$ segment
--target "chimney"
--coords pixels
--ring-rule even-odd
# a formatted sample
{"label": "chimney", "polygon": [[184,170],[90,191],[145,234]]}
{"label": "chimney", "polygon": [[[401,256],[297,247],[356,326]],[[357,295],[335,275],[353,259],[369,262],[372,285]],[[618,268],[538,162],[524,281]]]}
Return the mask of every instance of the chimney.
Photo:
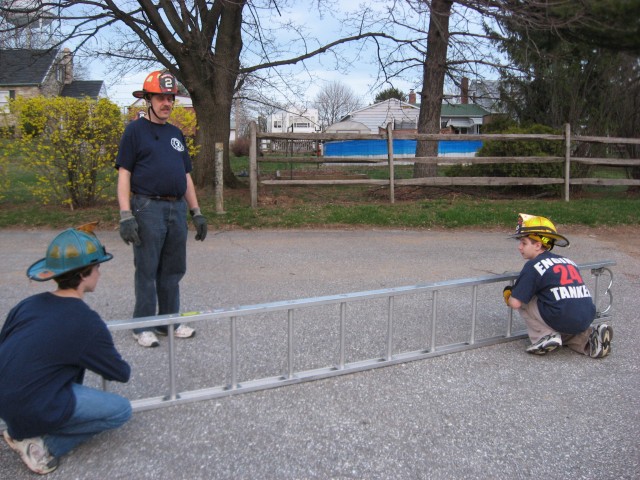
{"label": "chimney", "polygon": [[64,48],[61,63],[64,69],[64,84],[69,84],[73,82],[73,56],[69,48]]}
{"label": "chimney", "polygon": [[468,104],[469,102],[469,80],[467,77],[463,77],[461,83],[461,96],[460,103],[463,104]]}
{"label": "chimney", "polygon": [[409,95],[409,99],[408,103],[414,105],[416,104],[416,94],[414,90],[415,89],[411,89]]}

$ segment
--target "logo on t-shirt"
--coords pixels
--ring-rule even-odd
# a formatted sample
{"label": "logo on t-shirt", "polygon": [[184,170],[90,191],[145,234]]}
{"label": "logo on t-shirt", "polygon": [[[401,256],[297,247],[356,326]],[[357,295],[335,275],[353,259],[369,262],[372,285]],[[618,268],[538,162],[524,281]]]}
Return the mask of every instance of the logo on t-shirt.
{"label": "logo on t-shirt", "polygon": [[183,152],[185,148],[181,141],[175,137],[171,139],[171,145],[176,151]]}

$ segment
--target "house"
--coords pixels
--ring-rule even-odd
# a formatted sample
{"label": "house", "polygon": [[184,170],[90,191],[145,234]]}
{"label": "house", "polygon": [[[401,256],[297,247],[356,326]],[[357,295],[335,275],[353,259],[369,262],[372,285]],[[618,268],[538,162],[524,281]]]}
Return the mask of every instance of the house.
{"label": "house", "polygon": [[[409,95],[409,103],[396,99],[389,99],[352,112],[339,121],[326,128],[326,133],[351,133],[376,134],[384,132],[390,123],[394,132],[417,133],[417,126],[420,109],[416,102],[416,95],[412,89]],[[468,103],[467,90],[463,90],[460,103],[442,103],[440,115],[440,125],[443,132],[463,135],[468,134],[478,134],[486,116],[490,113],[479,105]],[[346,141],[326,142],[324,152],[325,156],[386,156],[386,140],[352,140]],[[465,141],[461,137],[461,141],[439,141],[439,156],[474,156],[483,144],[479,141]],[[416,140],[394,139],[394,155],[398,157],[415,157]]]}
{"label": "house", "polygon": [[500,80],[475,80],[470,83],[469,95],[475,104],[482,106],[485,109],[492,113],[503,113],[503,110],[500,105],[500,88],[503,87]]}
{"label": "house", "polygon": [[87,96],[95,99],[106,96],[106,92],[103,80],[85,81],[74,80],[73,71],[73,57],[71,51],[66,48],[62,49],[39,50],[35,49],[0,49],[0,112],[6,112],[9,100],[18,97],[33,97],[41,95],[48,97],[61,96],[79,98]]}
{"label": "house", "polygon": [[442,129],[450,129],[452,133],[461,134],[480,134],[480,128],[484,122],[484,118],[491,113],[481,106],[476,104],[463,103],[461,104],[443,104],[441,108],[441,112],[440,116]]}
{"label": "house", "polygon": [[363,108],[350,113],[340,121],[331,125],[326,128],[325,132],[330,133],[342,133],[351,132],[375,134],[386,129],[387,124],[391,123],[393,130],[405,130],[416,131],[419,112],[419,107],[414,104],[404,102],[397,99],[393,98]]}
{"label": "house", "polygon": [[313,108],[300,109],[295,106],[288,110],[281,110],[273,113],[267,117],[266,130],[269,133],[315,133],[320,131],[320,127],[318,110]]}
{"label": "house", "polygon": [[7,104],[9,99],[19,96],[30,97],[41,95],[49,97],[54,96],[65,96],[79,98],[86,96],[97,98],[105,96],[104,82],[100,80],[90,81],[74,80],[73,71],[73,57],[69,48],[61,49],[42,50],[32,49],[0,49],[0,101],[0,106]]}
{"label": "house", "polygon": [[[269,115],[266,119],[266,132],[271,133],[318,133],[321,129],[318,110],[314,108],[305,108],[291,107],[290,109],[277,111]],[[318,148],[317,142],[309,140],[293,140],[271,139],[263,139],[260,145],[261,151],[269,150],[275,152],[284,152],[300,154],[312,152],[316,152]]]}
{"label": "house", "polygon": [[66,97],[79,98],[88,97],[92,99],[104,98],[107,96],[103,80],[98,80],[84,81],[76,80],[69,84],[65,84],[59,96]]}
{"label": "house", "polygon": [[[418,105],[401,101],[397,99],[389,99],[352,112],[340,121],[329,126],[325,131],[329,133],[368,133],[375,134],[385,130],[387,125],[391,122],[393,131],[417,132],[417,124],[420,109]],[[452,133],[467,134],[478,134],[484,118],[490,113],[478,104],[452,104],[444,103],[441,108],[441,129],[451,129]]]}

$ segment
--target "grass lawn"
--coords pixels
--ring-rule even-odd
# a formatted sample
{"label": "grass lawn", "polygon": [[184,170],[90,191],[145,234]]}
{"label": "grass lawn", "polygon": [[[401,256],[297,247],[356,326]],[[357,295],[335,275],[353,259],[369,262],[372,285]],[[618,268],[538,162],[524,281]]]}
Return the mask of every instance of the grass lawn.
{"label": "grass lawn", "polygon": [[[640,194],[626,187],[586,187],[571,194],[571,202],[564,201],[559,190],[537,190],[459,187],[395,187],[396,203],[389,204],[388,187],[360,185],[352,186],[261,186],[259,190],[259,207],[251,209],[247,177],[241,176],[242,187],[224,190],[224,214],[215,214],[215,198],[213,190],[203,189],[198,192],[201,207],[212,228],[308,228],[331,227],[422,228],[455,228],[472,227],[514,229],[517,213],[522,212],[547,216],[556,224],[596,226],[640,225]],[[62,205],[43,205],[29,192],[36,178],[19,162],[10,162],[5,177],[9,184],[0,193],[0,228],[65,228],[96,220],[100,220],[103,228],[111,226],[115,228],[119,219],[118,207],[115,197],[115,183],[110,189],[110,198],[95,207],[72,210]],[[319,173],[336,170],[336,166],[273,164],[260,164],[260,174],[268,176],[279,170],[283,176],[293,169]],[[367,175],[371,178],[384,178],[384,169],[368,166],[340,167],[343,174]],[[232,158],[232,168],[237,175],[248,172],[247,157]],[[397,178],[410,178],[412,166],[399,166],[395,169]],[[602,177],[615,178],[621,171],[602,171]]]}

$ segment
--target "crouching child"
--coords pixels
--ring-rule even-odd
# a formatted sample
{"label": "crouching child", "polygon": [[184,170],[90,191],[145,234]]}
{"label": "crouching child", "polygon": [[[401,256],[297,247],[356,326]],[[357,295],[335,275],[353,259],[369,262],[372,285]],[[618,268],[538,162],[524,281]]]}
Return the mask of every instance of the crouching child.
{"label": "crouching child", "polygon": [[525,322],[531,344],[526,350],[530,354],[544,355],[560,347],[565,346],[576,352],[595,358],[602,358],[610,354],[613,331],[611,327],[604,323],[595,326],[591,326],[596,314],[595,306],[588,288],[584,283],[576,264],[569,259],[550,252],[554,246],[565,247],[569,245],[569,240],[562,235],[558,234],[552,222],[544,217],[525,214],[519,214],[517,230],[511,237],[519,240],[518,247],[520,253],[526,262],[513,287],[509,286],[505,287],[503,294],[506,304],[510,307],[519,311]]}
{"label": "crouching child", "polygon": [[116,350],[111,335],[101,317],[83,301],[84,294],[95,290],[100,274],[100,264],[113,258],[96,237],[90,227],[66,230],[55,237],[49,246],[45,257],[32,265],[27,271],[28,278],[38,281],[54,280],[58,286],[55,291],[36,294],[21,301],[10,311],[0,332],[0,416],[8,428],[3,433],[5,441],[18,454],[29,469],[37,474],[46,474],[56,469],[60,458],[82,442],[103,431],[122,426],[131,417],[131,405],[127,399],[116,394],[87,387],[82,384],[87,369],[108,380],[127,382],[130,376],[130,366]]}

